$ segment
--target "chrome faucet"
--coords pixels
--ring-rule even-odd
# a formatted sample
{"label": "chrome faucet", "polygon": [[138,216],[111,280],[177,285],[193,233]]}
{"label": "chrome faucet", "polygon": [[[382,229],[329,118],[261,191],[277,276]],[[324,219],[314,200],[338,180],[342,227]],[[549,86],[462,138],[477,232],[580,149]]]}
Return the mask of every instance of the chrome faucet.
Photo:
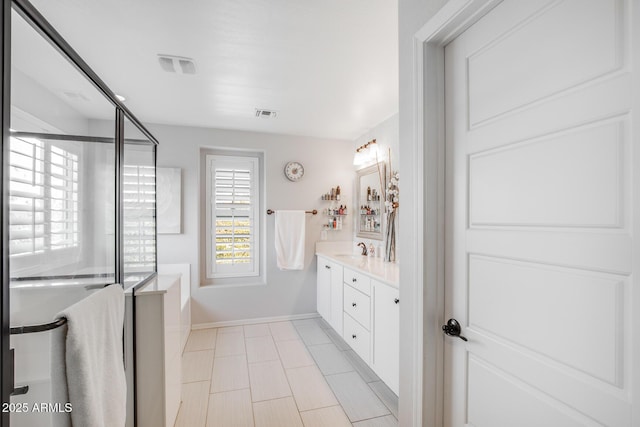
{"label": "chrome faucet", "polygon": [[361,255],[366,256],[367,256],[368,252],[367,251],[367,247],[365,243],[363,242],[361,242],[356,246],[361,247],[362,247],[362,251]]}

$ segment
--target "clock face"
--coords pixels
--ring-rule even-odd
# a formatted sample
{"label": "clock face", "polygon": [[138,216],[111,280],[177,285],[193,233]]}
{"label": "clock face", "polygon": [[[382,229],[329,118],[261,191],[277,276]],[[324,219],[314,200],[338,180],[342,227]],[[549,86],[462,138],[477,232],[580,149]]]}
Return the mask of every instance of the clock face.
{"label": "clock face", "polygon": [[285,175],[289,180],[294,182],[299,180],[303,177],[304,173],[304,168],[302,164],[298,162],[290,162],[286,164],[284,171]]}

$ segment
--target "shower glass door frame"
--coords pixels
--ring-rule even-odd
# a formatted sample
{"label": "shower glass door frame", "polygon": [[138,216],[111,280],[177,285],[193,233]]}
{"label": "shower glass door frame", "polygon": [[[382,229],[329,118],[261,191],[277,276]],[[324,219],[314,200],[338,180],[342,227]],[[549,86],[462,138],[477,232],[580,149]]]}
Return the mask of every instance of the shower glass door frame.
{"label": "shower glass door frame", "polygon": [[[113,105],[115,114],[114,145],[115,155],[115,283],[125,284],[123,202],[123,172],[125,153],[125,144],[134,143],[142,143],[153,146],[153,165],[155,169],[157,140],[121,101],[117,98],[115,94],[28,0],[2,0],[0,11],[0,31],[2,35],[1,49],[2,63],[0,71],[2,106],[0,112],[0,118],[2,130],[2,150],[0,150],[0,190],[3,208],[0,212],[0,234],[2,238],[2,261],[0,268],[2,287],[0,294],[0,333],[0,359],[2,363],[0,370],[1,393],[3,406],[9,403],[11,395],[14,391],[14,355],[10,345],[10,307],[9,206],[9,178],[7,165],[11,133],[10,128],[11,94],[11,17],[13,9],[38,32],[42,37],[52,45]],[[125,138],[125,120],[132,124],[137,133],[143,135],[145,141],[133,141]],[[154,272],[132,286],[133,293],[155,276],[157,269],[157,255],[156,255]],[[9,426],[10,421],[9,412],[0,411],[0,425],[4,427]],[[133,298],[133,315],[135,320],[135,298]],[[135,356],[133,370],[135,376]]]}

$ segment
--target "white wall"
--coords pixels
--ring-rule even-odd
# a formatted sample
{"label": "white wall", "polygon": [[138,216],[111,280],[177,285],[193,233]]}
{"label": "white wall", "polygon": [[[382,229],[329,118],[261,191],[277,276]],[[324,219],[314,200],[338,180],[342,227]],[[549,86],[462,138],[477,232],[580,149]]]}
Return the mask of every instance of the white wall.
{"label": "white wall", "polygon": [[[406,254],[415,252],[417,240],[424,237],[416,235],[411,225],[417,213],[423,206],[418,205],[414,185],[409,177],[414,177],[418,172],[414,165],[413,151],[414,137],[414,116],[413,111],[414,89],[413,70],[414,34],[447,2],[444,0],[399,0],[399,118],[401,207],[399,211],[399,221],[406,226],[401,227],[398,239],[398,250]],[[400,268],[400,301],[407,301],[400,313],[400,391],[399,424],[405,426],[419,425],[430,426],[436,425],[432,414],[422,414],[422,406],[413,399],[422,392],[415,388],[414,380],[421,373],[413,371],[415,354],[413,350],[414,330],[416,323],[422,323],[424,319],[415,319],[418,315],[412,302],[416,286],[423,286],[422,279],[413,277],[411,269]],[[433,396],[426,395],[424,399],[433,399]],[[432,316],[432,313],[425,313],[425,316]]]}
{"label": "white wall", "polygon": [[[183,187],[183,234],[158,236],[158,263],[191,263],[192,320],[194,325],[213,322],[312,313],[316,311],[316,262],[314,254],[315,243],[320,237],[321,224],[326,220],[320,214],[316,216],[307,215],[305,269],[301,271],[279,271],[276,266],[274,244],[274,216],[266,216],[266,285],[250,286],[200,286],[199,219],[202,207],[199,200],[199,152],[201,147],[225,147],[239,149],[265,150],[266,207],[272,209],[323,209],[329,203],[319,200],[322,195],[339,184],[346,200],[351,200],[354,177],[352,162],[353,150],[351,141],[332,140],[295,136],[163,125],[149,125],[150,130],[160,142],[157,165],[161,167],[182,167]],[[291,160],[301,161],[305,167],[305,176],[297,183],[288,182],[283,173],[284,164]],[[328,233],[330,240],[349,240],[353,229],[347,220],[342,231]]]}

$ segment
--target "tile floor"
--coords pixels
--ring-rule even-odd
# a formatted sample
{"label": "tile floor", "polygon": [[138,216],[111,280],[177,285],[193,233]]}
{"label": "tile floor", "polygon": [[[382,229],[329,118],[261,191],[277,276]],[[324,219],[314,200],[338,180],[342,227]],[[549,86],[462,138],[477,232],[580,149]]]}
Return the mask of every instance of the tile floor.
{"label": "tile floor", "polygon": [[303,320],[209,329],[192,331],[183,355],[183,401],[174,427],[286,427],[290,426],[307,427],[397,427],[398,398],[348,346],[334,330],[320,318]]}

